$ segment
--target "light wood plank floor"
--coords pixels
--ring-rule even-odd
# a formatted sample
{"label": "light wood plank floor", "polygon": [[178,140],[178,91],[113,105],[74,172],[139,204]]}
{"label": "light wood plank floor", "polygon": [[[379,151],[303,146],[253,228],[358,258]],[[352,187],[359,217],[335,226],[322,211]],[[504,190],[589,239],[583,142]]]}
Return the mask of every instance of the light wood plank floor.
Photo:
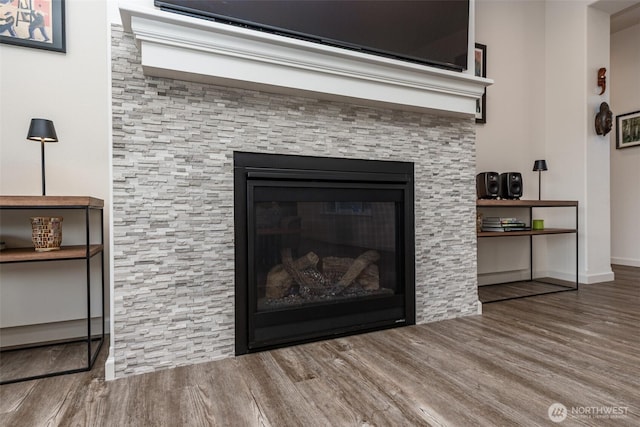
{"label": "light wood plank floor", "polygon": [[[581,286],[579,291],[559,293],[485,305],[484,315],[389,330],[309,344],[105,382],[103,378],[104,351],[92,372],[0,386],[0,426],[13,426],[289,426],[534,426],[539,425],[640,426],[640,268],[614,267],[619,280],[604,284]],[[557,402],[581,414],[570,414],[565,421],[557,425],[548,418],[548,406]],[[617,411],[618,418],[603,418],[603,412]]]}
{"label": "light wood plank floor", "polygon": [[[13,380],[69,370],[85,369],[88,365],[87,342],[73,342],[71,343],[52,343],[46,346],[36,348],[16,349],[0,353],[0,381],[9,382]],[[99,336],[91,344],[91,352],[92,358],[99,345]],[[108,345],[106,339],[104,345]]]}

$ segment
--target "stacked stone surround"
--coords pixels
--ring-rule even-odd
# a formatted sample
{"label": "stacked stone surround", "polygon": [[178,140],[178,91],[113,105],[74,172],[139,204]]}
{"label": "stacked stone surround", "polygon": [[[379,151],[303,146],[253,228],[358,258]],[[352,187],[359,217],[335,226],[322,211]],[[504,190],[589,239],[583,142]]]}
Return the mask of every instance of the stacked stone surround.
{"label": "stacked stone surround", "polygon": [[116,377],[234,356],[234,262],[233,151],[363,159],[410,161],[415,163],[416,301],[418,324],[477,313],[475,210],[475,132],[473,119],[453,118],[424,113],[358,106],[351,104],[143,76],[139,52],[131,35],[114,25],[112,31],[113,187],[114,278],[113,351]]}

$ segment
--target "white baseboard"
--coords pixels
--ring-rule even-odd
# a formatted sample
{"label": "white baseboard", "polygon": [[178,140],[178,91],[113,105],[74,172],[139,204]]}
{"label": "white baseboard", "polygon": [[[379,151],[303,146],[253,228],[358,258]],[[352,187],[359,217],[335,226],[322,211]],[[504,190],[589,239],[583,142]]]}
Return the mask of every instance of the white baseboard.
{"label": "white baseboard", "polygon": [[[0,328],[0,348],[19,346],[48,342],[76,339],[82,337],[86,338],[87,330],[87,319],[77,319],[65,321],[40,324],[19,326],[4,328]],[[104,331],[107,335],[110,330],[109,318],[104,318]],[[101,319],[97,318],[98,325]]]}
{"label": "white baseboard", "polygon": [[113,351],[112,347],[109,347],[109,352],[108,357],[105,363],[105,380],[108,381],[115,380],[115,359],[113,355]]}
{"label": "white baseboard", "polygon": [[[478,285],[480,286],[506,282],[528,280],[529,278],[529,270],[520,270],[516,271],[511,271],[492,273],[478,274]],[[606,282],[614,280],[614,273],[611,270],[593,274],[580,273],[578,279],[580,284],[590,284]],[[550,271],[546,272],[540,271],[534,271],[534,277],[550,277],[571,282],[575,282],[576,278],[575,272],[570,273],[557,271]]]}
{"label": "white baseboard", "polygon": [[611,263],[614,264],[627,266],[636,267],[640,267],[640,260],[636,259],[626,258],[611,257]]}
{"label": "white baseboard", "polygon": [[528,280],[530,276],[528,270],[513,270],[509,271],[486,273],[478,274],[478,285],[481,286],[514,281]]}
{"label": "white baseboard", "polygon": [[[609,271],[592,274],[579,273],[578,280],[580,284],[592,284],[613,281],[614,279],[614,274],[611,270]],[[576,278],[575,273],[570,273],[554,271],[555,272],[549,272],[547,276],[571,282],[575,282]]]}
{"label": "white baseboard", "polygon": [[580,279],[580,283],[591,284],[607,282],[613,281],[615,278],[614,273],[611,271],[607,272],[596,274],[585,275],[585,277]]}

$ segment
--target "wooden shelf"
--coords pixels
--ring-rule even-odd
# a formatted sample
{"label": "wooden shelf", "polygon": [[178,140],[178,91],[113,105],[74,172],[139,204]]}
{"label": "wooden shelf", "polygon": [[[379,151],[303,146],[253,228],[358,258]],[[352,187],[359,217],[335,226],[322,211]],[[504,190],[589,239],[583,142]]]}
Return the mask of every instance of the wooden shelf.
{"label": "wooden shelf", "polygon": [[[10,248],[0,251],[0,263],[24,262],[31,261],[51,261],[58,260],[87,259],[87,247],[84,245],[78,245],[76,246],[63,246],[58,250],[42,252],[36,252],[33,247],[27,248]],[[104,247],[102,244],[95,244],[89,246],[89,257],[93,257],[103,251]]]}
{"label": "wooden shelf", "polygon": [[573,207],[578,206],[578,201],[554,200],[508,200],[486,199],[478,199],[476,203],[476,207],[521,207],[519,208],[528,207]]}
{"label": "wooden shelf", "polygon": [[104,208],[104,201],[97,198],[85,196],[0,196],[0,208],[18,208],[22,209],[33,208],[78,208],[82,207],[97,208]]}
{"label": "wooden shelf", "polygon": [[560,234],[575,233],[576,231],[575,229],[555,228],[547,228],[549,229],[537,230],[517,231],[495,232],[478,232],[477,235],[479,237],[501,237],[524,236],[545,235],[556,234]]}

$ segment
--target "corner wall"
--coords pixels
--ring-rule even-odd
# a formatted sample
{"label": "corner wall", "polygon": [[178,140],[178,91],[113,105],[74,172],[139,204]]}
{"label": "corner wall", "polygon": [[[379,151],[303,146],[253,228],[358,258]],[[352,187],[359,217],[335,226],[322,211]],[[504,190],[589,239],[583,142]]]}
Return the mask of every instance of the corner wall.
{"label": "corner wall", "polygon": [[[596,134],[594,126],[595,116],[601,102],[608,101],[608,92],[600,97],[597,85],[597,72],[600,67],[608,67],[609,49],[609,14],[592,8],[586,1],[569,2],[554,0],[545,3],[545,28],[548,41],[546,49],[546,96],[545,109],[546,119],[545,148],[547,159],[552,161],[546,182],[547,194],[556,199],[577,199],[579,203],[579,283],[597,283],[614,279],[610,264],[609,175],[609,160],[608,139]],[[571,271],[567,272],[567,266],[576,259],[570,256],[575,249],[575,243],[564,241],[554,241],[549,244],[549,268],[555,277],[571,279]]]}
{"label": "corner wall", "polygon": [[592,7],[587,7],[587,63],[584,89],[587,95],[586,117],[587,131],[586,141],[585,202],[584,234],[582,238],[586,240],[585,283],[605,282],[614,278],[611,268],[610,193],[610,179],[609,136],[597,135],[594,122],[602,102],[607,102],[611,108],[610,88],[600,95],[601,90],[597,85],[598,70],[603,67],[610,71],[610,14]]}
{"label": "corner wall", "polygon": [[143,76],[139,56],[132,37],[114,25],[112,32],[114,211],[114,364],[117,377],[233,356],[234,352],[234,278],[233,151],[410,161],[415,163],[416,295],[416,319],[420,323],[474,314],[478,312],[476,268],[475,201],[474,183],[475,139],[473,119],[441,117],[428,114],[358,106],[349,104]]}

